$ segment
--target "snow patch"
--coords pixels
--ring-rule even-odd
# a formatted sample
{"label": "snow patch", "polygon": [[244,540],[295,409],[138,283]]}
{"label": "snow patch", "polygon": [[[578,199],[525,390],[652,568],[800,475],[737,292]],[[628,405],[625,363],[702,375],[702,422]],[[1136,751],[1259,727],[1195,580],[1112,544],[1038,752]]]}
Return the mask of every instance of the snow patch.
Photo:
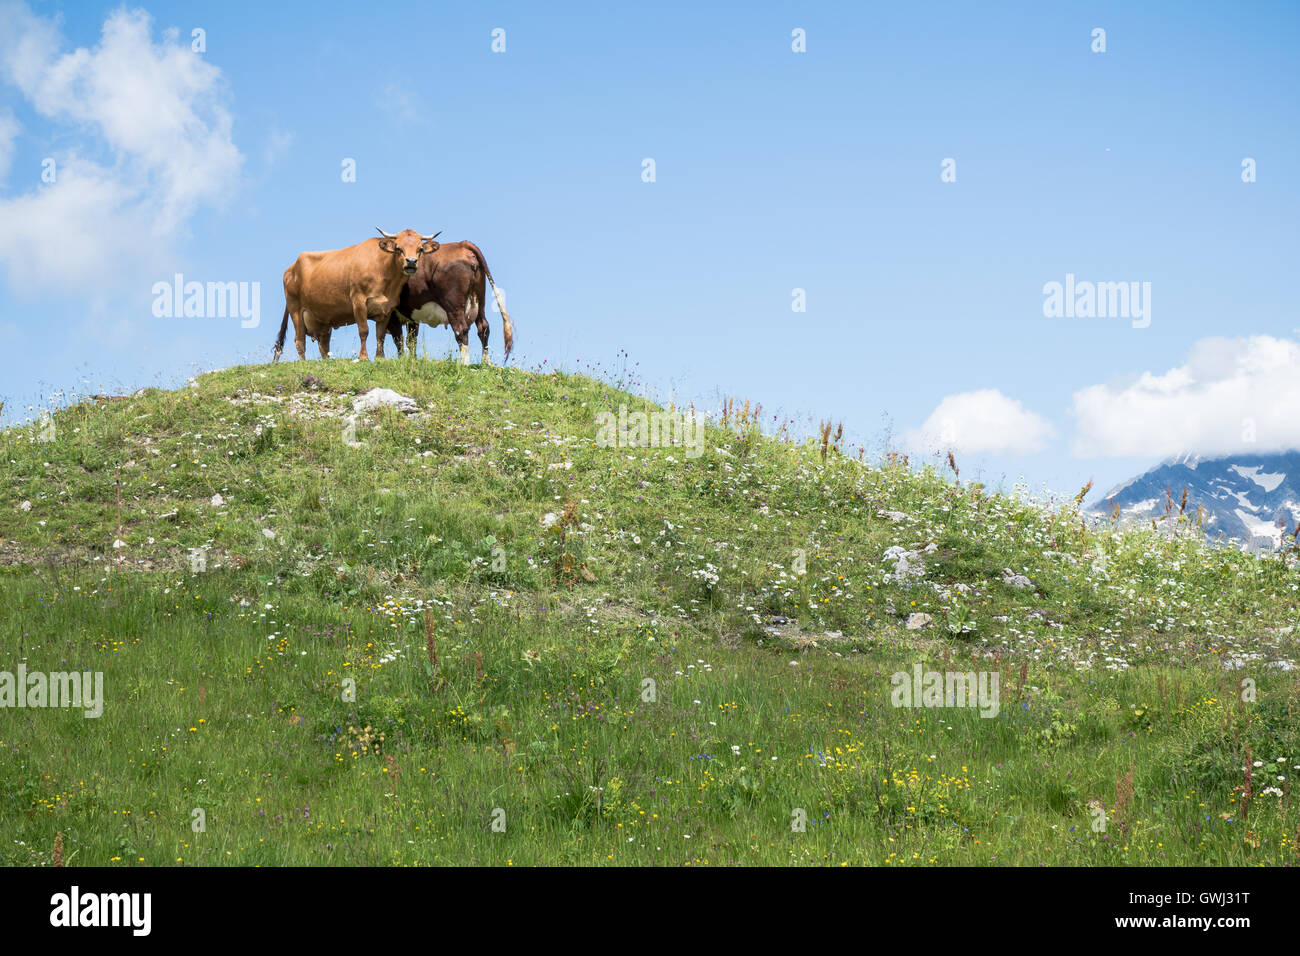
{"label": "snow patch", "polygon": [[1249,537],[1263,537],[1270,538],[1276,545],[1280,544],[1282,530],[1271,522],[1263,520],[1254,515],[1249,514],[1239,508],[1234,512],[1246,529]]}
{"label": "snow patch", "polygon": [[1262,487],[1267,492],[1271,492],[1279,486],[1287,477],[1285,473],[1275,474],[1260,474],[1261,466],[1250,466],[1232,465],[1227,468],[1242,477],[1250,480]]}
{"label": "snow patch", "polygon": [[1250,509],[1252,511],[1258,511],[1259,507],[1250,502],[1247,494],[1243,492],[1233,492],[1233,496],[1237,499],[1237,505]]}

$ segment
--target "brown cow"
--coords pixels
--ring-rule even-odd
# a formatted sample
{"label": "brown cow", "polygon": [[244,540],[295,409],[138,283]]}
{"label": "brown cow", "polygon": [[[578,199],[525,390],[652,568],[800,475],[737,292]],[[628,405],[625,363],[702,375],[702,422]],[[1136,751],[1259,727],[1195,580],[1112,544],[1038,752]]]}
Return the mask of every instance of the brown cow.
{"label": "brown cow", "polygon": [[300,359],[306,359],[305,346],[308,334],[319,343],[322,358],[328,358],[330,337],[333,330],[351,323],[357,324],[361,346],[361,359],[367,360],[368,317],[375,317],[378,335],[376,358],[384,356],[384,339],[389,316],[409,278],[415,274],[421,256],[436,252],[440,244],[434,241],[437,234],[425,237],[409,229],[394,236],[379,230],[382,239],[373,239],[339,250],[302,253],[284,273],[285,311],[274,350],[274,362],[282,355],[288,320],[292,317],[295,329],[295,343]]}
{"label": "brown cow", "polygon": [[489,326],[484,314],[485,278],[490,283],[502,316],[506,359],[513,348],[513,330],[511,321],[481,250],[471,241],[442,244],[436,253],[421,259],[416,273],[402,290],[396,308],[387,325],[400,355],[402,351],[399,323],[393,319],[398,316],[406,321],[408,344],[414,352],[420,322],[435,327],[449,323],[459,344],[462,364],[469,365],[468,334],[470,323],[475,322],[482,347],[482,362],[491,364],[488,350]]}

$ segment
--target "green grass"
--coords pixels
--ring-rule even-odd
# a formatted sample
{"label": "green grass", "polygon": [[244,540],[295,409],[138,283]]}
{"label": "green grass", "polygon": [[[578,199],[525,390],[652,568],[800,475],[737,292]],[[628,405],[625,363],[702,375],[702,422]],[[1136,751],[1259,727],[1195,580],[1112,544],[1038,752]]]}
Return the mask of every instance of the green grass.
{"label": "green grass", "polygon": [[[0,708],[0,863],[46,865],[59,832],[65,861],[81,865],[256,864],[701,864],[1296,865],[1300,814],[1289,793],[1300,766],[1296,567],[1294,555],[1263,558],[1205,546],[1192,528],[1176,534],[1085,526],[1073,503],[992,493],[895,460],[878,465],[763,436],[745,415],[709,427],[707,449],[598,447],[595,413],[650,404],[591,378],[406,359],[239,367],[199,377],[190,387],[57,411],[53,441],[35,425],[0,432],[0,670],[103,672],[105,704],[98,720],[69,709]],[[1001,710],[893,707],[890,674],[924,669],[997,672]],[[342,419],[356,393],[377,384],[416,398],[422,418],[385,410],[359,421],[350,448]],[[924,552],[924,576],[899,583],[881,556],[892,545]],[[1002,580],[1008,568],[1034,581],[1018,590]],[[933,619],[923,631],[905,627],[917,612]],[[1252,797],[1242,805],[1249,747]]]}

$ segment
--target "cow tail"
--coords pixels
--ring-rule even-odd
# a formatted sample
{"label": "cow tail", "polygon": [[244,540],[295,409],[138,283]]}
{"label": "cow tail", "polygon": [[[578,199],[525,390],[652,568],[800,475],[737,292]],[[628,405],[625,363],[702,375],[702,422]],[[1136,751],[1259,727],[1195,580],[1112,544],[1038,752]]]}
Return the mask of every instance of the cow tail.
{"label": "cow tail", "polygon": [[281,356],[286,336],[287,326],[289,318],[289,308],[287,303],[284,314],[274,348],[273,362],[278,362]]}
{"label": "cow tail", "polygon": [[476,244],[466,241],[465,245],[472,250],[485,274],[503,319],[503,331],[505,350],[505,359],[508,359],[513,346],[513,325],[505,307],[503,296],[496,287],[494,280],[483,254]]}

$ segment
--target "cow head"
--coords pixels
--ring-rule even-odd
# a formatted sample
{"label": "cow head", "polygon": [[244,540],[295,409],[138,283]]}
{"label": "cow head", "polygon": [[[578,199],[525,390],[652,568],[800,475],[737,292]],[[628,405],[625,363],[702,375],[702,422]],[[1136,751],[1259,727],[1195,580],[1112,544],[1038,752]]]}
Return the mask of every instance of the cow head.
{"label": "cow head", "polygon": [[381,250],[392,255],[400,260],[403,272],[409,276],[416,272],[420,255],[433,253],[440,247],[440,243],[434,241],[439,232],[427,237],[409,229],[395,235],[379,230],[382,237],[378,244]]}

